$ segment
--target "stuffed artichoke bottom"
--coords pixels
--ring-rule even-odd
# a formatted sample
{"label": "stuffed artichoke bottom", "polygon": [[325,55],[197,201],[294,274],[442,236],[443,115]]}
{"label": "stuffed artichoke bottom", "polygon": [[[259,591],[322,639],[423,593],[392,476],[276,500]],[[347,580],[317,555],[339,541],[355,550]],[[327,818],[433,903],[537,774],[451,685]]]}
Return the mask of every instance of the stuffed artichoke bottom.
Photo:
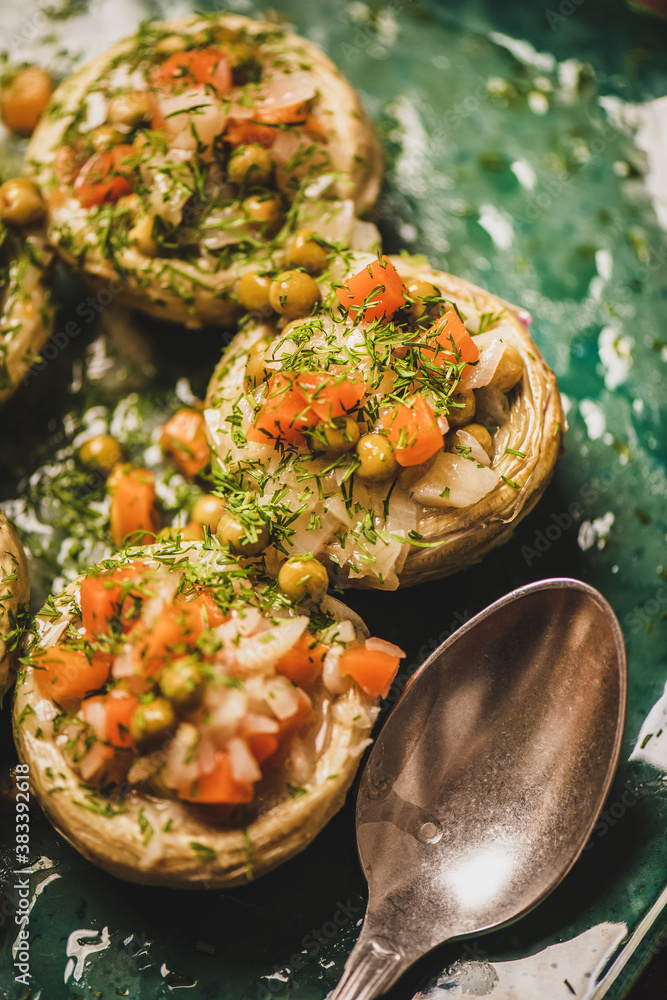
{"label": "stuffed artichoke bottom", "polygon": [[2,593],[0,597],[0,707],[7,690],[13,681],[20,648],[28,618],[28,607],[30,595],[30,585],[28,565],[23,547],[16,531],[4,513],[0,509],[0,574],[2,582]]}
{"label": "stuffed artichoke bottom", "polygon": [[229,345],[208,388],[206,419],[212,448],[217,457],[220,492],[237,527],[263,525],[267,539],[266,566],[273,573],[286,557],[309,551],[325,562],[337,585],[393,589],[450,574],[480,560],[491,547],[507,539],[520,518],[530,511],[546,487],[560,451],[564,420],[556,381],[515,308],[471,284],[407,258],[358,258],[349,277],[334,290],[321,289],[324,301],[312,315],[279,324],[249,321]]}
{"label": "stuffed artichoke bottom", "polygon": [[33,182],[25,178],[13,178],[0,185],[0,403],[6,401],[19,386],[34,363],[52,331],[54,314],[46,275],[54,253],[47,248],[42,223],[46,205],[39,190]]}
{"label": "stuffed artichoke bottom", "polygon": [[289,264],[290,239],[313,224],[325,225],[327,238],[368,250],[378,237],[374,228],[358,224],[356,216],[372,208],[378,193],[382,165],[377,141],[352,88],[322,52],[309,42],[267,23],[228,13],[143,25],[136,36],[120,43],[82,68],[57,89],[30,143],[27,158],[49,196],[48,232],[50,240],[64,258],[98,284],[113,282],[116,299],[155,315],[190,325],[233,322],[239,308],[238,282],[247,270]]}
{"label": "stuffed artichoke bottom", "polygon": [[295,606],[270,579],[254,573],[250,562],[236,560],[209,537],[209,543],[165,543],[129,550],[97,567],[47,604],[38,617],[40,638],[18,680],[13,723],[20,759],[30,765],[34,789],[55,827],[87,858],[113,874],[136,882],[191,888],[228,886],[260,875],[304,848],[341,806],[376,718],[378,696],[389,688],[402,654],[396,646],[371,638],[358,616],[320,590]]}

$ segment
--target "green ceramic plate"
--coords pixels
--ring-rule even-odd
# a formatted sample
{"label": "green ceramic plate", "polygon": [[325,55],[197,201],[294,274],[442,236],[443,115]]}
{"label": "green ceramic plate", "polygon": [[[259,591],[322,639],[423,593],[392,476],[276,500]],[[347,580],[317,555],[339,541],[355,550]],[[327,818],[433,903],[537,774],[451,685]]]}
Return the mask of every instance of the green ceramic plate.
{"label": "green ceramic plate", "polygon": [[[667,805],[660,705],[637,737],[667,678],[666,423],[667,300],[664,181],[665,93],[667,89],[667,24],[641,11],[601,0],[555,0],[551,5],[454,0],[444,3],[280,0],[280,12],[328,52],[360,91],[385,145],[388,171],[379,215],[387,250],[408,249],[525,307],[534,315],[534,337],[558,376],[568,407],[567,452],[544,499],[508,545],[457,578],[395,594],[350,594],[350,602],[374,631],[408,650],[406,675],[460,623],[515,586],[553,575],[572,575],[598,587],[615,608],[625,633],[630,665],[630,702],[621,766],[608,803],[587,849],[563,884],[534,914],[511,928],[437,951],[395,989],[395,996],[518,998],[620,997],[657,947],[667,892]],[[16,982],[13,948],[16,937],[11,813],[4,813],[0,996],[15,998],[225,998],[229,1000],[322,1000],[336,982],[364,916],[364,887],[356,859],[351,801],[309,849],[273,874],[239,891],[191,894],[127,886],[90,866],[61,840],[33,806],[29,887],[31,948],[29,987]],[[25,387],[1,416],[3,499],[26,530],[37,605],[57,575],[61,538],[30,525],[27,506],[14,502],[20,491],[35,499],[44,523],[58,511],[58,495],[39,500],[39,481],[56,454],[67,454],[85,412],[113,417],[139,444],[190,389],[201,394],[220,348],[220,335],[194,337],[144,323],[141,330],[106,310],[92,322],[81,313],[82,289],[63,279],[60,327],[77,316],[81,330]],[[3,4],[3,42],[14,59],[56,60],[62,70],[132,31],[141,17],[184,14],[187,3],[132,0]],[[20,143],[6,141],[4,167],[22,155]],[[79,558],[95,554],[79,539],[74,516],[71,531]],[[627,760],[638,742],[657,764]],[[259,14],[261,3],[235,0],[230,8]],[[11,753],[6,709],[2,724],[6,760]]]}

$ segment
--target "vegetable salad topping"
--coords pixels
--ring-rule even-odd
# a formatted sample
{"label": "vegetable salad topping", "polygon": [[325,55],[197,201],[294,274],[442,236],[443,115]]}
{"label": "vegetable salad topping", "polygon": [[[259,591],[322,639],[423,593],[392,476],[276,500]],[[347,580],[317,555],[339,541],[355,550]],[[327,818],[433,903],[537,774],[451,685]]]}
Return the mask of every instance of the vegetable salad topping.
{"label": "vegetable salad topping", "polygon": [[[39,710],[44,738],[53,737],[83,780],[101,789],[127,784],[155,796],[199,804],[260,811],[270,793],[272,801],[291,784],[307,790],[316,757],[330,736],[331,722],[345,710],[346,695],[354,689],[357,724],[370,727],[375,699],[388,691],[403,652],[379,639],[365,639],[353,622],[331,612],[342,606],[322,599],[327,580],[310,587],[307,563],[280,584],[255,575],[209,540],[208,545],[182,546],[177,543],[134,549],[96,568],[44,609],[40,616],[57,642],[34,649],[28,661],[33,670],[39,694],[51,704],[52,711]],[[288,599],[290,587],[301,603]]]}
{"label": "vegetable salad topping", "polygon": [[[284,291],[281,326],[249,322],[224,355],[210,388],[206,416],[211,442],[220,462],[216,472],[221,496],[243,524],[264,523],[274,542],[266,551],[266,565],[273,569],[292,552],[312,551],[326,559],[333,575],[349,581],[366,577],[376,586],[394,589],[410,548],[427,546],[442,513],[475,505],[495,490],[521,489],[521,482],[504,480],[495,434],[509,417],[508,394],[523,380],[524,360],[505,310],[484,313],[478,304],[447,295],[446,276],[378,255],[345,280],[318,286],[325,300],[290,320],[290,288]],[[273,277],[270,294],[282,278]]]}
{"label": "vegetable salad topping", "polygon": [[[144,297],[160,305],[158,288],[170,293],[178,308],[189,307],[190,318],[229,322],[247,297],[233,288],[250,264],[267,269],[289,263],[288,238],[308,225],[329,243],[368,247],[376,241],[376,228],[355,219],[357,186],[351,174],[364,172],[370,165],[355,161],[348,146],[354,147],[327,87],[349,104],[350,127],[360,128],[361,114],[352,90],[335,75],[324,56],[304,41],[270,25],[236,18],[200,17],[177,35],[167,25],[145,24],[134,39],[112,51],[103,69],[79,82],[79,100],[73,110],[70,91],[57,91],[43,120],[58,138],[47,154],[38,130],[32,166],[48,184],[50,235],[62,252],[85,268],[99,268],[101,259],[134,284]],[[367,144],[376,153],[369,126]]]}

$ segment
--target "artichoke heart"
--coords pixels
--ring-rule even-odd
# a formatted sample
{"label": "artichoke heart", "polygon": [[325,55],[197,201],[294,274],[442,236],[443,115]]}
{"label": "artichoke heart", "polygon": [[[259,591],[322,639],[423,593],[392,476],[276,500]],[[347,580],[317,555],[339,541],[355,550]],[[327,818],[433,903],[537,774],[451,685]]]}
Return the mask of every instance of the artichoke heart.
{"label": "artichoke heart", "polygon": [[39,633],[17,685],[14,724],[19,757],[31,767],[31,782],[53,825],[81,854],[113,875],[135,882],[185,888],[218,888],[255,879],[303,849],[342,805],[379,710],[376,703],[392,682],[403,652],[391,644],[369,638],[362,620],[328,595],[308,595],[294,604],[267,576],[217,544],[167,542],[123,551],[77,579],[37,616]]}
{"label": "artichoke heart", "polygon": [[479,561],[492,547],[507,540],[517,524],[537,503],[553,472],[566,426],[556,380],[528,332],[529,317],[497,296],[412,258],[355,255],[317,306],[290,323],[248,322],[227,347],[209,386],[206,407],[207,431],[230,498],[254,492],[277,523],[285,525],[282,549],[268,548],[267,565],[276,571],[286,557],[310,550],[325,562],[340,587],[394,589],[449,575]]}

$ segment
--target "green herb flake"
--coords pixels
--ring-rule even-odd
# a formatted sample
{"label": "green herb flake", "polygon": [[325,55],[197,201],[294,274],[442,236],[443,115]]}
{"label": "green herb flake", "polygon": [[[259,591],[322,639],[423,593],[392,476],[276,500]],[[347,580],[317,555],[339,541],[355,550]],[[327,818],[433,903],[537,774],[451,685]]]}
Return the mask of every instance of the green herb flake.
{"label": "green herb flake", "polygon": [[147,845],[150,841],[154,833],[154,829],[146,816],[143,806],[139,811],[138,818],[139,825],[142,835],[144,844]]}
{"label": "green herb flake", "polygon": [[28,717],[36,714],[35,709],[29,704],[27,704],[21,712],[16,721],[16,724],[19,725]]}
{"label": "green herb flake", "polygon": [[86,801],[74,800],[74,804],[78,807],[84,809],[102,817],[109,818],[126,813],[130,810],[126,807],[115,808],[110,801],[101,799],[93,792],[85,796]]}
{"label": "green herb flake", "polygon": [[190,842],[190,846],[201,862],[205,863],[214,862],[217,858],[217,852],[209,846],[198,842]]}

